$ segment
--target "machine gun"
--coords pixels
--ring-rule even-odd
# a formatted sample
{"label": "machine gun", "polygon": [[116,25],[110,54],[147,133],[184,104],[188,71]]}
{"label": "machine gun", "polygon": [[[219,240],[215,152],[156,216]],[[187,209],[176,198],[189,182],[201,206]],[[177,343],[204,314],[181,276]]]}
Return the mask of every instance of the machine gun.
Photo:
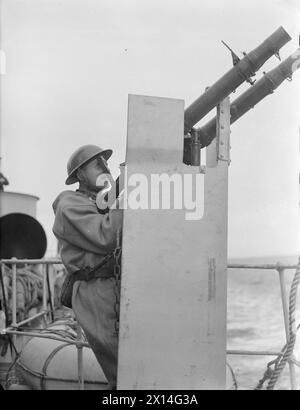
{"label": "machine gun", "polygon": [[[240,59],[236,56],[233,62],[233,67],[215,83],[209,88],[185,110],[184,117],[184,147],[183,162],[188,165],[200,165],[200,150],[210,144],[216,136],[216,117],[200,128],[197,129],[192,127],[198,122],[219,103],[237,89],[244,81],[250,82],[251,87],[234,101],[231,103],[230,110],[231,117],[230,122],[233,123],[268,95],[272,93],[285,79],[291,78],[292,74],[300,65],[300,48],[280,64],[274,69],[264,74],[263,78],[255,82],[250,79],[255,74],[270,57],[274,55],[279,56],[279,51],[291,38],[287,32],[281,27],[280,27],[260,45],[248,54],[244,53],[244,58]],[[119,194],[123,189],[123,184],[118,177],[113,183],[112,198],[118,198]],[[107,193],[104,198],[104,204],[108,202],[108,207],[100,211],[106,213],[110,204]]]}
{"label": "machine gun", "polygon": [[[207,113],[245,81],[255,73],[264,63],[269,58],[273,55],[278,55],[278,50],[291,39],[282,27],[281,27],[268,38],[259,46],[235,64],[233,68],[214,84],[185,110],[184,123],[184,134],[185,132],[183,162],[188,165],[199,165],[200,149],[209,145],[216,136],[216,117],[203,126],[197,129],[192,127],[203,118]],[[231,123],[234,122],[252,108],[265,97],[270,94],[286,79],[291,78],[292,74],[300,65],[300,48],[274,69],[267,73],[264,73],[264,77],[251,86],[250,89],[237,98],[230,106],[231,119]]]}
{"label": "machine gun", "polygon": [[[276,88],[286,79],[291,79],[293,72],[300,67],[300,47],[298,50],[276,67],[264,75],[259,81],[231,103],[230,108],[230,115],[231,113],[230,121],[231,125],[268,95],[273,93]],[[209,145],[216,136],[216,117],[215,117],[202,127],[197,130],[200,135],[200,139],[201,147],[205,147]],[[299,60],[297,64],[297,59]]]}

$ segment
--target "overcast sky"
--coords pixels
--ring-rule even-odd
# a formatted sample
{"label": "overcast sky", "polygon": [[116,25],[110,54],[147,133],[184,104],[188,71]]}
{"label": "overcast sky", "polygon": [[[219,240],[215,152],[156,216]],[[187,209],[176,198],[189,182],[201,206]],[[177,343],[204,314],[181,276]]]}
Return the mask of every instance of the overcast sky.
{"label": "overcast sky", "polygon": [[[58,193],[65,189],[66,163],[71,153],[80,145],[91,143],[115,150],[110,166],[116,176],[119,163],[125,159],[127,103],[128,93],[184,99],[187,106],[232,66],[230,54],[220,41],[225,40],[241,56],[241,51],[251,51],[281,25],[293,38],[281,51],[282,58],[286,58],[298,47],[300,4],[298,0],[208,0],[17,0],[2,0],[1,21],[1,47],[6,57],[6,74],[1,76],[1,98],[2,170],[10,182],[9,190],[39,195],[38,219],[47,231],[50,255],[55,251],[55,242],[51,230],[53,215],[51,205]],[[275,93],[267,98],[232,126],[231,143],[232,147],[229,177],[229,256],[259,256],[297,253],[299,248],[299,222],[298,199],[300,72],[297,72],[292,82],[285,81]],[[255,77],[260,78],[263,70],[267,71],[280,63],[272,56]],[[238,89],[234,98],[250,86],[246,84]]]}

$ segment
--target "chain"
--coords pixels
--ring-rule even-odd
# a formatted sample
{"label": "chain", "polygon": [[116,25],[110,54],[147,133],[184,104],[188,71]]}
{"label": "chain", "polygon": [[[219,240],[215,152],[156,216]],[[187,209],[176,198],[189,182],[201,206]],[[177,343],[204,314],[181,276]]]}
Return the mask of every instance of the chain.
{"label": "chain", "polygon": [[117,240],[116,247],[113,252],[114,256],[114,269],[115,287],[114,285],[115,300],[114,309],[116,317],[115,322],[115,330],[118,335],[119,330],[119,326],[120,304],[120,296],[121,274],[121,253],[122,251],[120,241],[120,229],[118,229],[117,234]]}

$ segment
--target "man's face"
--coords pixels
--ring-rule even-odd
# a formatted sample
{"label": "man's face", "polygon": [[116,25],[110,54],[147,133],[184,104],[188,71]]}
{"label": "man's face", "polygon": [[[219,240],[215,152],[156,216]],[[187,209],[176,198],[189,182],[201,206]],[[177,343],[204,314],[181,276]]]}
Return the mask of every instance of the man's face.
{"label": "man's face", "polygon": [[[104,158],[99,156],[95,158],[83,166],[81,167],[81,171],[84,176],[85,183],[91,187],[98,190],[102,190],[106,186],[105,179],[101,180],[100,175],[108,175],[108,179],[111,180],[110,171],[107,162]],[[100,179],[100,184],[99,182]]]}

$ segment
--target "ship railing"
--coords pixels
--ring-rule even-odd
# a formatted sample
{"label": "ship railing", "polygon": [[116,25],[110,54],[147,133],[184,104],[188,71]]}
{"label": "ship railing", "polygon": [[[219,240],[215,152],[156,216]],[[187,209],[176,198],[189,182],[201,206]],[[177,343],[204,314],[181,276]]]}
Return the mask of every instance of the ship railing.
{"label": "ship railing", "polygon": [[[281,300],[283,315],[286,339],[286,343],[289,343],[289,300],[286,289],[286,278],[285,276],[286,270],[293,270],[297,269],[297,265],[285,264],[279,262],[275,264],[228,264],[228,272],[230,272],[230,269],[246,269],[269,270],[273,271],[278,274],[281,296]],[[247,350],[239,349],[241,350],[228,349],[227,352],[228,355],[249,355],[276,356],[278,357],[283,356],[283,352],[264,350],[260,351],[254,350]],[[292,355],[289,361],[288,359],[290,384],[291,390],[297,390],[297,381],[295,363],[295,359]]]}
{"label": "ship railing", "polygon": [[[80,326],[77,327],[77,336],[76,341],[68,338],[28,331],[18,330],[19,328],[41,316],[45,318],[49,313],[47,297],[47,275],[49,275],[49,265],[62,264],[61,259],[19,259],[13,258],[11,259],[4,259],[0,260],[0,265],[2,270],[5,263],[12,266],[12,324],[4,330],[4,333],[11,334],[14,338],[18,335],[45,338],[64,342],[75,345],[77,349],[78,375],[78,385],[80,390],[84,390],[83,365],[83,347],[89,347],[88,343],[84,342],[83,336],[83,332]],[[42,265],[43,288],[42,309],[39,313],[20,322],[17,322],[17,265],[23,264]],[[280,286],[283,315],[287,344],[289,341],[289,315],[288,298],[286,288],[285,271],[291,269],[296,269],[297,265],[292,265],[282,264],[278,262],[277,264],[228,264],[228,272],[232,269],[249,269],[272,270],[278,273]],[[282,356],[283,352],[268,350],[259,350],[227,349],[227,355],[243,355]],[[297,384],[295,366],[295,361],[289,360],[289,365],[290,385],[292,390],[297,390]]]}
{"label": "ship railing", "polygon": [[[38,318],[42,318],[45,320],[45,324],[47,323],[46,318],[52,310],[48,308],[48,290],[47,279],[49,279],[49,266],[57,265],[62,263],[61,259],[21,259],[13,258],[9,259],[1,259],[0,264],[3,278],[3,269],[5,264],[11,266],[12,274],[12,323],[1,333],[12,335],[14,346],[16,345],[16,336],[27,336],[51,339],[64,342],[76,346],[77,350],[78,376],[78,386],[80,390],[84,390],[83,365],[83,347],[90,347],[89,344],[84,341],[83,334],[81,327],[77,324],[77,335],[76,340],[49,334],[42,334],[37,332],[20,330],[19,329],[26,324],[29,323]],[[41,269],[43,285],[42,298],[42,308],[40,312],[24,320],[17,322],[17,272],[18,274],[17,265],[41,265],[42,269]],[[16,358],[16,352],[13,353],[13,362]],[[51,307],[54,305],[54,300],[52,299]]]}

